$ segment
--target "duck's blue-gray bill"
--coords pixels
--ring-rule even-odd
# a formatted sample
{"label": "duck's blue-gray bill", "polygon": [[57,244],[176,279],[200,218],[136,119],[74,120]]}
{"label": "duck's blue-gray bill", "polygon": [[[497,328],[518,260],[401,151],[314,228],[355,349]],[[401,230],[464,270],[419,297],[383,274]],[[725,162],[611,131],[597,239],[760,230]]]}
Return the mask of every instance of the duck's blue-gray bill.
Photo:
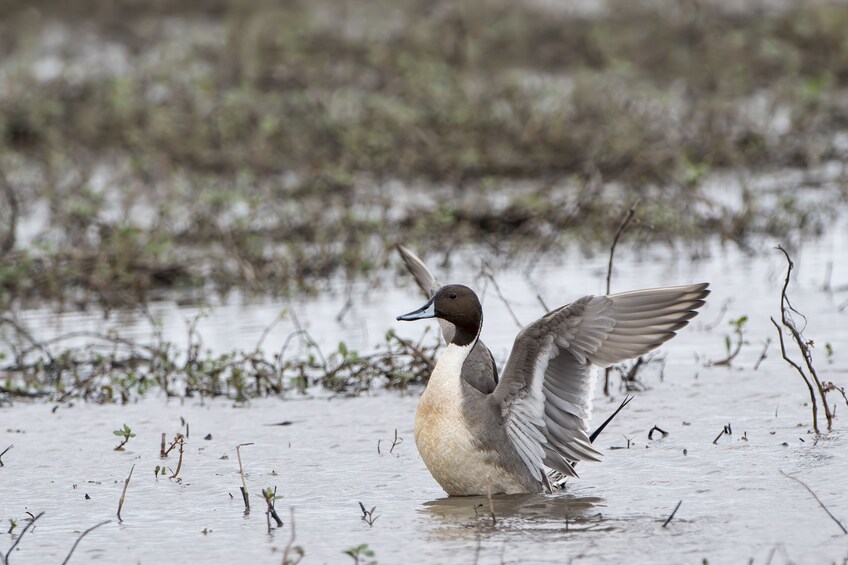
{"label": "duck's blue-gray bill", "polygon": [[409,321],[421,319],[431,318],[435,317],[435,311],[434,300],[430,300],[427,304],[416,310],[406,314],[397,317],[397,321]]}

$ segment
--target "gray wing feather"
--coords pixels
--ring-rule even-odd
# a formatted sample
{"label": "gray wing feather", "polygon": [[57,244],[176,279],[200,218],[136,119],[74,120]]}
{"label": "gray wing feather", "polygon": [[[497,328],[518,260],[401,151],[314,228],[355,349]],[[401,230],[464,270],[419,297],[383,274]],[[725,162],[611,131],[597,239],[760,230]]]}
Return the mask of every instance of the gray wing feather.
{"label": "gray wing feather", "polygon": [[428,300],[441,286],[432,274],[424,262],[413,252],[402,245],[397,244],[396,247],[407,268]]}
{"label": "gray wing feather", "polygon": [[588,296],[549,313],[524,329],[515,340],[512,354],[500,382],[489,400],[499,410],[512,445],[532,475],[539,481],[547,466],[567,476],[576,476],[571,461],[598,460],[601,454],[594,448],[588,435],[597,369],[645,354],[669,340],[696,315],[709,291],[705,284],[649,289],[598,297]]}

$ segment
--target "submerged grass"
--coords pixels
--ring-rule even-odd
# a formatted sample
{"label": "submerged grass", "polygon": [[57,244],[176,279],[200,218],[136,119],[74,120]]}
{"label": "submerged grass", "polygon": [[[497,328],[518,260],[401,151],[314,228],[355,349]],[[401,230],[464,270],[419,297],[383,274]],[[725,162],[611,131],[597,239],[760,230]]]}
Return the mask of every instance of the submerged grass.
{"label": "submerged grass", "polygon": [[77,0],[62,4],[11,1],[0,3],[0,167],[8,181],[0,192],[1,300],[45,296],[73,302],[134,303],[169,288],[241,289],[259,292],[314,290],[333,275],[360,276],[385,267],[395,241],[414,241],[449,254],[455,240],[491,245],[494,253],[531,255],[568,246],[601,244],[633,198],[641,199],[639,240],[699,239],[712,233],[744,245],[754,236],[818,228],[822,210],[796,198],[790,185],[774,200],[745,189],[742,206],[724,205],[703,182],[713,171],[811,167],[845,157],[844,136],[848,121],[848,5],[817,0],[776,9],[755,2],[743,9],[705,0],[688,4],[611,0],[586,13],[538,3],[475,0],[471,3],[284,1],[146,2]]}

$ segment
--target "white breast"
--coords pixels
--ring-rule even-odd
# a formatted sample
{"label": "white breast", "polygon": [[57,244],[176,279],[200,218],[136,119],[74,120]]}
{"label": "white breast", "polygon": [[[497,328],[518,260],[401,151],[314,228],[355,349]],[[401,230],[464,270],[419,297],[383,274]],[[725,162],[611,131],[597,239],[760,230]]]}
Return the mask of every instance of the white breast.
{"label": "white breast", "polygon": [[417,408],[414,428],[416,445],[429,471],[446,492],[451,495],[524,492],[522,488],[509,473],[494,464],[490,453],[476,448],[466,420],[462,412],[462,393],[461,368],[470,351],[471,346],[460,346],[451,343],[439,359]]}

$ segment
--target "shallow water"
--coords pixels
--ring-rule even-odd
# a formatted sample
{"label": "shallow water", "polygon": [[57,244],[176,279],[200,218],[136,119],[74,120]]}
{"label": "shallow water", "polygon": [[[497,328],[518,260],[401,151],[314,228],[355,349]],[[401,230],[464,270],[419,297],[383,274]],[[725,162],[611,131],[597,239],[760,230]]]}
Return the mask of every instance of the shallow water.
{"label": "shallow water", "polygon": [[[802,486],[781,474],[781,470],[803,479],[843,523],[848,522],[848,457],[844,405],[838,407],[834,431],[817,441],[811,433],[807,392],[800,378],[781,360],[775,344],[757,371],[752,371],[766,337],[776,337],[768,316],[778,314],[779,292],[785,270],[783,258],[764,244],[762,255],[752,257],[710,244],[708,256],[694,262],[659,246],[633,256],[620,248],[612,290],[710,280],[714,291],[702,315],[662,350],[667,356],[664,372],[650,367],[641,376],[646,388],[597,440],[605,461],[581,464],[565,495],[494,497],[495,525],[484,498],[447,499],[428,473],[415,449],[411,428],[418,391],[404,396],[389,391],[352,399],[294,396],[256,401],[240,407],[225,401],[169,400],[154,396],[126,406],[26,404],[0,408],[0,450],[13,443],[0,468],[0,519],[16,518],[22,531],[26,511],[45,513],[11,556],[12,563],[60,562],[82,530],[111,517],[112,522],[90,533],[78,546],[72,562],[280,562],[291,532],[290,508],[295,510],[296,540],[310,563],[353,562],[342,551],[366,542],[381,563],[416,562],[449,563],[682,562],[841,563],[848,558],[848,539]],[[848,298],[848,225],[843,218],[826,236],[793,252],[799,272],[789,291],[797,308],[808,316],[806,336],[816,341],[816,363],[824,379],[848,385],[848,312],[838,309]],[[369,349],[393,324],[402,335],[418,338],[425,324],[399,324],[393,317],[421,305],[418,291],[403,278],[404,286],[370,291],[363,285],[352,287],[353,305],[341,323],[335,320],[346,296],[327,296],[294,306],[300,321],[325,348],[343,339],[356,349]],[[606,257],[586,259],[575,254],[562,264],[540,263],[529,280],[519,272],[497,273],[497,281],[519,319],[526,323],[541,314],[537,293],[552,307],[603,289]],[[199,326],[205,345],[216,351],[253,348],[263,329],[292,303],[267,300],[214,306]],[[151,333],[147,322],[125,314],[108,319],[78,312],[58,315],[47,309],[24,312],[20,319],[41,334],[117,326],[126,336],[143,337]],[[484,297],[486,320],[483,337],[502,362],[518,327],[489,284]],[[161,433],[182,432],[181,417],[191,430],[178,480],[155,477]],[[199,310],[164,302],[154,308],[168,340],[185,339],[185,322]],[[724,336],[731,333],[728,320],[748,314],[746,344],[730,368],[705,365],[725,356]],[[281,497],[276,506],[286,525],[268,535],[260,489],[275,486]],[[249,442],[242,452],[253,511],[244,515],[235,445]],[[615,398],[596,397],[594,423],[600,423],[623,399],[616,380]],[[289,317],[273,329],[264,343],[268,351],[277,350],[294,325]],[[449,280],[485,287],[476,277],[476,264],[452,272]],[[111,432],[126,423],[136,432],[123,453],[112,449],[119,441]],[[120,523],[114,517],[123,482],[135,464]],[[360,519],[359,501],[380,517],[371,527]],[[5,553],[15,536],[0,534],[0,553]],[[829,293],[822,290],[828,263],[833,263]],[[647,439],[654,424],[670,434]],[[663,523],[680,500],[683,504],[666,528]],[[712,441],[728,422],[734,432]],[[834,354],[826,360],[823,343],[832,343]],[[395,429],[402,441],[389,454]],[[176,469],[174,453],[163,463]]]}

